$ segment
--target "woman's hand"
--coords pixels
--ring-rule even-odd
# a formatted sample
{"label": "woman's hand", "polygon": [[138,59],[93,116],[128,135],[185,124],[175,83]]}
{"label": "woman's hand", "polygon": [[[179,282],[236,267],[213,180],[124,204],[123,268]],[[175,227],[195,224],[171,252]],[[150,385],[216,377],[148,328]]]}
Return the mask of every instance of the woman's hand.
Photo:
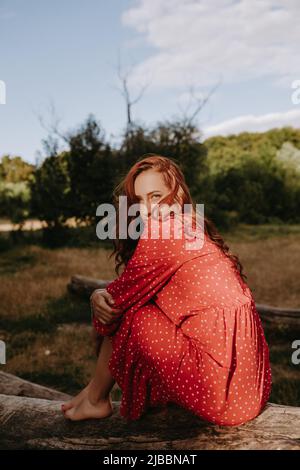
{"label": "woman's hand", "polygon": [[112,323],[117,320],[122,316],[122,310],[117,308],[113,307],[114,300],[110,293],[105,289],[96,289],[90,297],[90,301],[91,305],[92,313],[100,322],[104,324],[108,324]]}

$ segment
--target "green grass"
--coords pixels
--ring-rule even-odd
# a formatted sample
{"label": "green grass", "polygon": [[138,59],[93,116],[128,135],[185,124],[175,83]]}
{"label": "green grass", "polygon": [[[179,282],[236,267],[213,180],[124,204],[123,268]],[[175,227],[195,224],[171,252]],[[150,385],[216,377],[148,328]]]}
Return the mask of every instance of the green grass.
{"label": "green grass", "polygon": [[14,333],[19,333],[24,331],[43,332],[48,332],[52,331],[54,334],[58,325],[66,323],[82,322],[86,323],[90,323],[91,315],[89,302],[76,298],[67,294],[58,299],[51,299],[46,305],[44,312],[40,312],[28,314],[21,317],[12,317],[8,315],[2,315],[0,318],[0,330],[5,330]]}
{"label": "green grass", "polygon": [[12,275],[21,270],[30,266],[33,266],[36,261],[36,257],[32,255],[23,255],[19,252],[15,250],[11,250],[1,255],[0,262],[0,276],[7,276]]}
{"label": "green grass", "polygon": [[272,390],[269,401],[275,403],[283,405],[296,406],[300,406],[300,378],[281,378],[283,379],[278,379],[273,383]]}
{"label": "green grass", "polygon": [[20,373],[19,376],[24,379],[36,383],[42,384],[49,387],[56,389],[69,394],[75,394],[82,389],[82,385],[84,382],[84,377],[83,372],[81,368],[73,364],[69,365],[66,365],[63,370],[59,371],[55,370],[36,371]]}
{"label": "green grass", "polygon": [[237,241],[241,242],[246,241],[253,241],[264,240],[272,238],[285,237],[290,235],[292,236],[296,235],[300,236],[300,224],[271,224],[251,225],[240,223],[235,227],[230,230],[226,231],[220,231],[224,236],[228,237],[233,241]]}

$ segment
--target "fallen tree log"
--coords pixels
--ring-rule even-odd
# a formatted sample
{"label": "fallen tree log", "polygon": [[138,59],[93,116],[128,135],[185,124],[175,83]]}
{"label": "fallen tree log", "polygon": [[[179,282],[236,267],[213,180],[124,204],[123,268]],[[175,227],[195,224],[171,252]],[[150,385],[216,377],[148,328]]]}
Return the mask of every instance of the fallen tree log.
{"label": "fallen tree log", "polygon": [[229,427],[215,425],[206,422],[184,409],[171,404],[154,413],[150,411],[137,421],[127,423],[125,419],[119,415],[119,402],[114,402],[114,411],[112,416],[99,420],[90,420],[78,422],[72,422],[65,419],[60,409],[62,402],[43,399],[4,395],[0,395],[0,449],[14,449],[113,450],[143,450],[251,450],[262,449],[293,450],[300,449],[300,408],[277,405],[269,403],[264,410],[257,418],[242,425]]}
{"label": "fallen tree log", "polygon": [[72,397],[65,393],[43,386],[36,384],[26,380],[20,378],[12,374],[0,372],[0,394],[20,396],[30,397],[35,398],[42,398],[52,400],[67,400]]}
{"label": "fallen tree log", "polygon": [[300,309],[282,308],[274,307],[262,304],[256,304],[257,309],[262,319],[267,323],[274,323],[289,326],[300,326]]}
{"label": "fallen tree log", "polygon": [[88,277],[79,275],[75,275],[71,277],[71,281],[67,284],[67,288],[69,292],[77,294],[83,297],[88,298],[95,289],[100,288],[105,288],[110,281],[108,280],[102,280]]}
{"label": "fallen tree log", "polygon": [[[267,323],[274,323],[289,326],[300,326],[300,309],[280,308],[256,303],[256,307],[263,321]],[[100,288],[104,288],[112,281],[108,280],[103,280],[77,275],[73,275],[67,287],[70,292],[88,298],[95,289]]]}

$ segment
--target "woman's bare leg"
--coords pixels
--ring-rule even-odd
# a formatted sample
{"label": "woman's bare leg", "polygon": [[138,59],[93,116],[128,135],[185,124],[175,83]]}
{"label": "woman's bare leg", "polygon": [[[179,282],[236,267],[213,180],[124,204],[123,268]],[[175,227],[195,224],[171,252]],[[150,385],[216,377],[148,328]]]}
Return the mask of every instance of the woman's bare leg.
{"label": "woman's bare leg", "polygon": [[105,399],[109,398],[111,390],[115,383],[115,380],[112,376],[108,366],[108,363],[112,353],[112,343],[109,337],[104,337],[99,354],[97,362],[94,376],[90,383],[89,392],[88,394],[90,399],[95,402],[101,399]]}
{"label": "woman's bare leg", "polygon": [[112,350],[112,344],[110,338],[104,336],[101,346],[97,362],[94,376],[86,387],[71,401],[65,404],[65,416],[72,420],[78,420],[92,418],[102,418],[112,414],[112,404],[110,394],[111,389],[115,383],[115,379],[111,375],[110,371],[108,367],[108,362],[111,356]]}
{"label": "woman's bare leg", "polygon": [[[85,388],[78,394],[70,400],[65,402],[61,405],[62,411],[64,412],[76,405],[79,404],[85,394],[87,393],[91,383],[92,379],[91,380]],[[104,336],[99,335],[93,327],[92,332],[92,340],[94,344],[95,350],[95,354],[98,360],[102,345],[103,344]]]}

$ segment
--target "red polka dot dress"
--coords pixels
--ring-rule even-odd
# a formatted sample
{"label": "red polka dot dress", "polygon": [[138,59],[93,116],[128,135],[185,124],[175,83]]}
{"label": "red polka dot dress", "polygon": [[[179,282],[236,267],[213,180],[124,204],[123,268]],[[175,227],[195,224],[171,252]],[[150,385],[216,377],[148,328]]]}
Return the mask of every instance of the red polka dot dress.
{"label": "red polka dot dress", "polygon": [[171,215],[158,221],[148,218],[134,252],[121,275],[106,287],[115,300],[115,306],[124,310],[121,320],[105,325],[94,317],[93,324],[100,335],[108,336],[112,342],[113,349],[109,364],[110,372],[122,390],[120,414],[129,421],[137,419],[151,407],[174,403],[189,410],[204,420],[221,425],[238,425],[255,418],[263,409],[270,395],[272,382],[268,348],[261,322],[251,291],[229,259],[204,231],[193,228],[194,233],[187,229],[183,218]]}

